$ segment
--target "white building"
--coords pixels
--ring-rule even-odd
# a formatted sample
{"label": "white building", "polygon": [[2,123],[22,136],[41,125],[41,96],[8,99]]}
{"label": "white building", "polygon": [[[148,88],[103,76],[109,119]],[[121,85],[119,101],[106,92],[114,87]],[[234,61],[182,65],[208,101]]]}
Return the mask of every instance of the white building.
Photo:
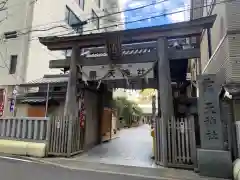
{"label": "white building", "polygon": [[[13,0],[8,0],[6,4],[0,2],[0,11],[3,7],[5,9],[0,12],[0,30],[1,34],[0,55],[0,89],[4,89],[10,97],[13,85],[29,81],[40,78],[45,74],[59,73],[59,70],[48,69],[49,60],[64,58],[67,52],[52,52],[47,50],[47,48],[41,45],[38,40],[38,36],[44,36],[69,35],[77,33],[95,33],[110,30],[124,29],[122,14],[120,13],[110,16],[106,15],[108,13],[124,10],[121,5],[117,0],[108,1],[104,0],[23,0],[19,1]],[[17,37],[8,38],[7,34],[12,32],[17,31]],[[115,23],[116,24],[120,24],[120,26],[115,26],[110,29],[105,28]],[[87,20],[87,24],[82,27],[78,25]],[[102,18],[105,14],[105,18]]]}

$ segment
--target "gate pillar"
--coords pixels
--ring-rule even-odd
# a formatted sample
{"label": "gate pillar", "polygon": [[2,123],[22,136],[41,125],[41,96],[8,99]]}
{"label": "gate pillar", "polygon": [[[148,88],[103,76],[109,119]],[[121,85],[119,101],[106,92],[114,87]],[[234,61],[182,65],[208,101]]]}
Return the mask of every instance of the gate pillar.
{"label": "gate pillar", "polygon": [[80,58],[80,49],[78,46],[74,46],[72,49],[72,53],[70,62],[69,77],[69,81],[68,81],[66,97],[64,111],[64,116],[68,115],[72,115],[75,116],[77,112],[76,110],[77,108],[77,59]]}
{"label": "gate pillar", "polygon": [[172,90],[171,83],[170,68],[168,56],[168,42],[166,37],[162,37],[157,40],[157,44],[158,64],[157,62],[158,78],[158,118],[156,118],[155,129],[156,139],[155,137],[156,145],[155,158],[156,164],[160,164],[164,166],[165,168],[167,165],[167,155],[168,157],[167,150],[167,131],[168,121],[172,118],[173,114],[173,105]]}
{"label": "gate pillar", "polygon": [[230,179],[232,175],[232,161],[231,152],[225,149],[224,147],[222,118],[220,113],[219,100],[219,91],[220,87],[218,83],[217,75],[213,74],[205,74],[198,77],[199,96],[198,101],[198,109],[200,130],[201,146],[197,151],[198,168],[200,175],[207,176]]}

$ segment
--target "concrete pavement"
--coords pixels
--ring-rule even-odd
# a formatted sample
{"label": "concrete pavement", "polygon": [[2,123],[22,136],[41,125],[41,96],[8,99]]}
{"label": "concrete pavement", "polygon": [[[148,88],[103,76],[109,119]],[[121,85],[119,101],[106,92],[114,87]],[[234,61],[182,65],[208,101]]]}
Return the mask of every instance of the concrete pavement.
{"label": "concrete pavement", "polygon": [[152,154],[152,138],[150,134],[150,126],[145,124],[140,126],[127,129],[122,129],[119,133],[119,138],[113,140],[109,142],[104,143],[95,147],[82,155],[74,158],[79,161],[94,162],[98,162],[109,164],[114,164],[131,166],[146,167],[151,167],[156,166],[151,158]]}

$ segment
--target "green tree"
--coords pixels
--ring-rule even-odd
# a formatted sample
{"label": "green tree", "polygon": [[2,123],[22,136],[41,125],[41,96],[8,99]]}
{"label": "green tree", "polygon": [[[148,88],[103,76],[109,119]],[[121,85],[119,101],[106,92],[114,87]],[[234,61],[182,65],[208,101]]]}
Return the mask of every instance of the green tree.
{"label": "green tree", "polygon": [[129,117],[133,115],[140,116],[142,115],[142,109],[134,102],[128,100],[124,97],[117,97],[117,98],[113,100],[113,108],[116,109],[118,118],[122,117],[125,121],[125,122],[129,122]]}

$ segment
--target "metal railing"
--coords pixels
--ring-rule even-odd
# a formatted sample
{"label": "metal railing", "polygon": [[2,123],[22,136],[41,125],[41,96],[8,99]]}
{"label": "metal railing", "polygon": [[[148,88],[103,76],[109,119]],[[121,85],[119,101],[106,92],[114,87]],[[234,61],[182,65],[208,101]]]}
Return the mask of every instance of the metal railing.
{"label": "metal railing", "polygon": [[41,118],[35,117],[37,118],[31,117],[11,117],[7,118],[0,118],[0,138],[8,139],[27,140],[39,141],[43,140],[47,140],[47,136],[48,118]]}

